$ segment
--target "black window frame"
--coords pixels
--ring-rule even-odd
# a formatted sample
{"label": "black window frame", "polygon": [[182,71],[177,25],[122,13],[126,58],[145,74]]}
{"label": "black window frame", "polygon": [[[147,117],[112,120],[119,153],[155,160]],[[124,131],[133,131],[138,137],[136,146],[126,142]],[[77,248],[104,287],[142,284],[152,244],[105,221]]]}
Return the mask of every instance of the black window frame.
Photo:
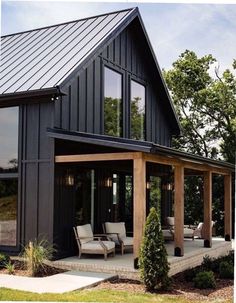
{"label": "black window frame", "polygon": [[131,136],[131,119],[132,121],[131,112],[131,85],[132,81],[133,81],[143,86],[145,90],[145,109],[144,126],[144,138],[140,141],[146,141],[147,139],[147,103],[147,83],[143,80],[133,75],[129,77],[129,138],[132,139],[133,139]]}
{"label": "black window frame", "polygon": [[125,130],[126,122],[125,124],[126,118],[126,109],[125,104],[126,106],[125,91],[125,78],[126,76],[124,71],[120,68],[119,68],[108,62],[104,62],[103,60],[102,76],[102,80],[101,82],[102,86],[101,88],[102,94],[101,92],[102,98],[102,105],[101,107],[102,111],[101,115],[102,127],[102,133],[105,135],[110,136],[107,134],[105,134],[105,115],[104,110],[105,90],[105,68],[107,68],[121,75],[121,95],[122,105],[121,120],[122,118],[121,127],[122,127],[120,136],[119,137],[121,138],[126,136],[126,128]]}
{"label": "black window frame", "polygon": [[22,124],[22,109],[20,105],[11,105],[13,106],[8,106],[0,107],[0,110],[3,109],[15,107],[18,108],[18,132],[17,130],[18,140],[17,155],[18,167],[17,172],[8,172],[0,173],[0,180],[17,180],[17,203],[16,212],[17,210],[16,219],[16,245],[13,246],[9,245],[1,245],[0,243],[0,251],[5,252],[11,251],[14,252],[18,252],[20,248],[19,249],[20,236],[20,232],[19,228],[20,224],[20,187],[21,163],[19,159],[20,159],[21,151],[21,129],[20,125]]}

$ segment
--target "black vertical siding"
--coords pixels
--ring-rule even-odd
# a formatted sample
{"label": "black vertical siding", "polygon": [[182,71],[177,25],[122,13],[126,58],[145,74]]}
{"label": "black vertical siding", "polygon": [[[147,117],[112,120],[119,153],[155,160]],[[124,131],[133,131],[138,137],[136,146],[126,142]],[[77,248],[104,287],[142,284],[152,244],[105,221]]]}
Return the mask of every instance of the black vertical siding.
{"label": "black vertical siding", "polygon": [[145,43],[142,36],[134,24],[127,28],[119,35],[92,61],[76,76],[70,80],[62,89],[67,95],[57,102],[55,106],[55,125],[64,129],[75,130],[83,132],[102,134],[104,129],[103,122],[103,68],[105,64],[116,69],[123,74],[124,100],[123,118],[124,116],[123,136],[128,138],[130,132],[129,128],[130,122],[129,115],[130,81],[132,79],[139,81],[146,86],[146,140],[155,142],[163,145],[170,146],[170,137],[173,132],[168,117],[165,102],[169,102],[163,98],[162,85],[158,86],[157,77],[155,77],[156,70],[150,58],[150,52]]}
{"label": "black vertical siding", "polygon": [[29,104],[21,106],[21,123],[22,139],[20,143],[21,149],[21,157],[19,160],[21,164],[20,187],[20,192],[21,196],[19,200],[21,203],[21,244],[25,244],[30,240],[40,237],[40,236],[46,238],[51,242],[53,238],[53,217],[54,195],[53,189],[54,185],[54,141],[46,135],[46,128],[51,126],[54,124],[53,119],[54,107],[54,103],[42,103],[40,104]]}

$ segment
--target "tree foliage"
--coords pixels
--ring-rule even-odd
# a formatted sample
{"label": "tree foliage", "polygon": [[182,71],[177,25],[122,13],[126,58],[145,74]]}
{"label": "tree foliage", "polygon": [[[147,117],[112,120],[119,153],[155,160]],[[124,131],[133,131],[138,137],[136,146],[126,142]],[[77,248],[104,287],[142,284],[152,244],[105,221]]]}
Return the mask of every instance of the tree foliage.
{"label": "tree foliage", "polygon": [[[192,51],[186,50],[173,64],[173,68],[168,71],[164,71],[164,76],[176,107],[181,124],[183,132],[181,137],[174,140],[175,147],[192,153],[216,159],[220,158],[232,163],[235,163],[236,131],[236,78],[229,69],[225,70],[221,76],[219,76],[219,70],[215,71],[216,77],[211,76],[210,69],[212,65],[217,60],[210,55],[207,55],[200,58]],[[236,69],[236,59],[233,63],[233,68]]]}
{"label": "tree foliage", "polygon": [[168,276],[169,266],[167,258],[167,254],[165,246],[158,213],[154,207],[152,207],[148,216],[146,222],[143,239],[141,247],[139,262],[141,273],[141,277],[144,283],[147,290],[152,291],[158,288],[166,288],[169,284],[169,280]]}

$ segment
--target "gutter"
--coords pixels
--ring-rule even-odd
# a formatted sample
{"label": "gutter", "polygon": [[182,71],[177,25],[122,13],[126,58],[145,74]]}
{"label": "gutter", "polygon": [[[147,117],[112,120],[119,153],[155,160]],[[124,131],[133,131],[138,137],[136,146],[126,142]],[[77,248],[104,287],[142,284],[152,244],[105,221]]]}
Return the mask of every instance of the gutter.
{"label": "gutter", "polygon": [[9,93],[0,95],[0,107],[6,106],[9,105],[9,106],[14,105],[23,101],[26,103],[30,102],[34,102],[35,100],[40,98],[42,99],[46,99],[50,98],[50,101],[53,101],[57,99],[61,96],[65,95],[65,93],[64,92],[60,90],[59,86],[58,86],[50,88],[29,91],[17,92]]}

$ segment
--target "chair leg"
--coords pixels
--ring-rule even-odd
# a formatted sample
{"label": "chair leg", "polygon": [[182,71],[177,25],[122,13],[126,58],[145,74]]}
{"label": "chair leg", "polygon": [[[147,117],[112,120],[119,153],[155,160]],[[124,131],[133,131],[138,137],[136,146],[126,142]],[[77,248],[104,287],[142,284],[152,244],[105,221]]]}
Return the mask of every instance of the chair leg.
{"label": "chair leg", "polygon": [[124,253],[124,246],[122,242],[121,247],[121,255],[125,254]]}
{"label": "chair leg", "polygon": [[104,260],[107,261],[107,252],[104,252]]}

